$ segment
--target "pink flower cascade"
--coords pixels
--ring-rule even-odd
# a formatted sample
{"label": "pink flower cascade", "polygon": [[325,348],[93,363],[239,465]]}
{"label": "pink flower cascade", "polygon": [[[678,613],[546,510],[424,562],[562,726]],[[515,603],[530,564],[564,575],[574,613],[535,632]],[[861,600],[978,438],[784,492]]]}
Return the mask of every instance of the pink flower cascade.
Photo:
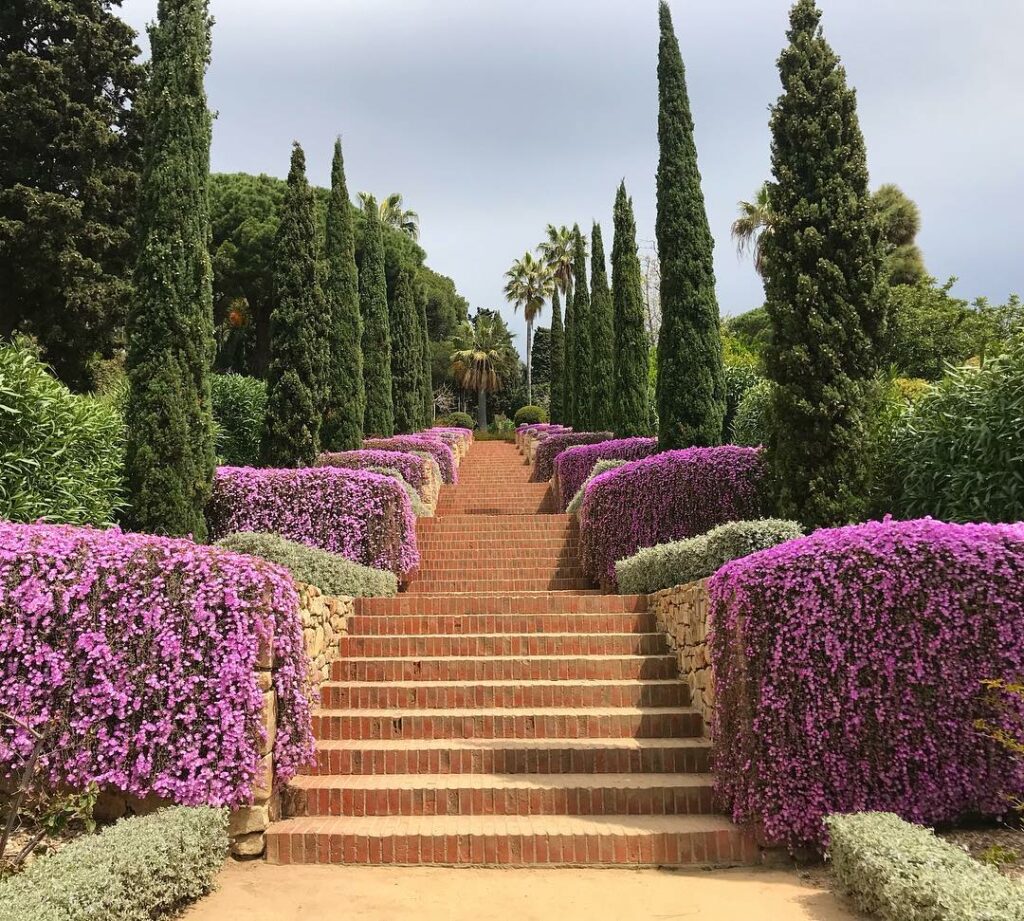
{"label": "pink flower cascade", "polygon": [[435,426],[421,433],[425,435],[440,435],[446,442],[450,444],[454,441],[463,441],[472,443],[474,439],[473,431],[462,427],[455,427]]}
{"label": "pink flower cascade", "polygon": [[453,449],[439,437],[422,434],[394,436],[390,438],[373,438],[364,440],[364,448],[371,449],[406,452],[417,451],[430,453],[438,463],[444,484],[455,484],[458,480],[457,463]]}
{"label": "pink flower cascade", "polygon": [[762,517],[764,469],[758,449],[732,446],[706,448],[694,448],[664,452],[606,472],[594,478],[586,488],[579,516],[583,568],[589,577],[610,587],[616,586],[615,563],[642,548],[695,536],[727,522]]}
{"label": "pink flower cascade", "polygon": [[[314,756],[309,704],[303,688],[308,669],[295,587],[284,569],[253,558],[183,540],[67,526],[4,524],[0,525],[0,709],[40,730],[49,723],[52,741],[44,768],[51,781],[80,789],[90,783],[142,797],[154,794],[187,805],[238,805],[251,801],[265,735],[261,718],[262,694],[255,672],[259,650],[273,644],[278,727],[273,749],[278,782],[285,782]],[[30,732],[0,720],[0,775],[9,776],[23,765],[35,742]]]}
{"label": "pink flower cascade", "polygon": [[561,452],[573,446],[594,444],[611,440],[614,435],[610,432],[566,432],[550,434],[539,441],[534,458],[534,466],[531,477],[533,482],[545,482],[551,479],[554,474],[554,467],[556,459]]}
{"label": "pink flower cascade", "polygon": [[755,823],[770,844],[824,846],[827,842],[822,818],[832,812],[887,811],[928,826],[971,814],[1000,815],[1009,810],[1005,794],[1024,791],[1024,765],[974,727],[979,718],[1008,728],[1024,718],[1020,702],[986,692],[981,683],[988,678],[1020,681],[1024,671],[1024,525],[956,525],[925,519],[905,522],[885,521],[821,531],[726,564],[710,581],[710,650],[716,683],[715,770],[718,791],[737,822]]}
{"label": "pink flower cascade", "polygon": [[521,434],[530,433],[537,435],[546,434],[559,434],[571,432],[573,428],[554,423],[531,423],[518,426],[516,431]]}
{"label": "pink flower cascade", "polygon": [[597,444],[572,447],[561,452],[556,458],[555,469],[563,511],[567,507],[599,460],[636,460],[653,455],[658,449],[658,442],[656,438],[643,438],[635,437],[601,442]]}
{"label": "pink flower cascade", "polygon": [[213,540],[240,531],[269,532],[300,543],[337,553],[352,561],[402,576],[416,568],[419,562],[414,516],[408,495],[396,479],[368,471],[328,467],[281,469],[222,467],[217,469],[207,513]]}
{"label": "pink flower cascade", "polygon": [[317,466],[353,469],[366,469],[372,467],[383,467],[396,469],[413,488],[421,490],[426,483],[427,473],[424,458],[411,452],[404,452],[364,449],[342,452],[333,452],[321,454],[317,459]]}

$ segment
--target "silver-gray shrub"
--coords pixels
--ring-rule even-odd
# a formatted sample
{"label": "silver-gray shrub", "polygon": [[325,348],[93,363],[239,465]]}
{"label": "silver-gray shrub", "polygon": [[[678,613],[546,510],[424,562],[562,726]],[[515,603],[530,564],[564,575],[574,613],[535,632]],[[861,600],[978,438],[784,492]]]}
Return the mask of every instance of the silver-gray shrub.
{"label": "silver-gray shrub", "polygon": [[587,486],[594,478],[603,473],[621,466],[632,461],[621,459],[601,459],[596,462],[590,473],[573,497],[566,509],[569,514],[576,514],[582,504],[585,492]]}

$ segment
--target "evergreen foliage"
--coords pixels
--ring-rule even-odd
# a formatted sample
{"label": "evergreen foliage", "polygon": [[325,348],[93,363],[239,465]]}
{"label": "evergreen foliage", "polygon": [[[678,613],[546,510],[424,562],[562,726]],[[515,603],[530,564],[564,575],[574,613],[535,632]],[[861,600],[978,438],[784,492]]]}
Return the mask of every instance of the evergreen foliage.
{"label": "evergreen foliage", "polygon": [[419,381],[422,406],[422,418],[424,428],[432,425],[434,421],[434,400],[432,374],[432,354],[430,345],[427,309],[427,299],[422,288],[417,288],[416,295],[418,318],[420,373]]}
{"label": "evergreen foliage", "polygon": [[549,415],[552,422],[560,423],[564,421],[565,379],[565,339],[559,293],[556,287],[552,295],[552,310],[550,346],[550,398]]}
{"label": "evergreen foliage", "polygon": [[391,358],[392,398],[395,434],[410,434],[424,428],[423,411],[423,393],[421,387],[422,361],[422,339],[419,329],[419,314],[414,295],[411,272],[405,271],[400,274],[389,307],[389,326],[391,334]]}
{"label": "evergreen foliage", "polygon": [[206,539],[203,510],[210,492],[215,462],[209,375],[213,357],[212,272],[208,247],[210,236],[208,187],[211,116],[207,106],[203,80],[210,53],[210,22],[206,0],[160,0],[156,25],[150,31],[152,54],[146,103],[147,127],[138,221],[139,234],[133,309],[129,318],[127,366],[128,377],[126,474],[131,504],[129,522],[136,530]]}
{"label": "evergreen foliage", "polygon": [[540,387],[550,384],[551,374],[551,330],[547,327],[538,327],[535,331],[532,350],[532,360],[534,384]]}
{"label": "evergreen foliage", "polygon": [[855,520],[863,510],[866,477],[865,384],[874,374],[884,329],[884,292],[880,288],[882,265],[869,193],[865,146],[856,111],[855,92],[847,86],[845,71],[820,30],[820,13],[813,0],[798,0],[791,12],[789,43],[778,61],[784,91],[771,113],[773,181],[769,192],[776,223],[766,239],[766,309],[773,329],[764,354],[765,369],[773,383],[773,425],[768,454],[775,486],[778,513],[813,527]]}
{"label": "evergreen foliage", "polygon": [[614,309],[609,285],[601,227],[595,221],[592,232],[591,267],[591,301],[590,338],[592,362],[591,375],[591,412],[589,422],[594,429],[612,429],[614,417],[614,365],[615,343]]}
{"label": "evergreen foliage", "polygon": [[661,298],[662,320],[659,334],[657,396],[660,443],[664,450],[720,444],[725,406],[725,387],[713,264],[713,244],[704,203],[683,64],[668,5],[662,0],[659,6],[660,32],[658,71],[659,93],[657,199],[656,233],[661,264]]}
{"label": "evergreen foliage", "polygon": [[575,250],[573,271],[575,283],[573,295],[573,329],[571,341],[572,352],[570,409],[572,426],[578,431],[590,430],[591,424],[592,352],[590,329],[590,318],[591,308],[586,265],[586,245],[578,226],[573,227]]}
{"label": "evergreen foliage", "polygon": [[362,339],[366,403],[363,429],[367,436],[390,437],[395,431],[392,396],[391,343],[382,230],[376,204],[371,198],[364,208],[365,227],[363,256],[359,273],[359,294],[363,325]]}

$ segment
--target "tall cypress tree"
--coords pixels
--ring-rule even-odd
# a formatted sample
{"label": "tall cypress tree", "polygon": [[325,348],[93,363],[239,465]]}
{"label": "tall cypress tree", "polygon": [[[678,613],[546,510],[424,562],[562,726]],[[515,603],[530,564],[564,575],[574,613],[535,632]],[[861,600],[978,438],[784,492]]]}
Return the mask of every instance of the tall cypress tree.
{"label": "tall cypress tree", "polygon": [[659,442],[663,449],[716,444],[721,442],[726,396],[713,265],[713,240],[709,228],[698,165],[683,62],[666,2],[659,4],[660,34],[658,69],[659,93],[657,197],[656,233],[660,258],[662,319],[658,347],[657,403],[659,420]]}
{"label": "tall cypress tree", "polygon": [[203,509],[210,491],[215,463],[209,373],[214,354],[208,189],[211,118],[206,101],[204,77],[210,51],[210,22],[206,0],[159,0],[157,25],[150,30],[152,57],[146,109],[148,122],[139,208],[139,248],[135,276],[136,294],[128,325],[128,380],[126,476],[131,499],[130,523],[138,530],[206,539]]}
{"label": "tall cypress tree", "polygon": [[432,376],[432,366],[428,324],[426,307],[427,303],[427,298],[423,289],[417,289],[417,303],[419,315],[420,354],[421,366],[420,382],[422,405],[422,418],[424,427],[430,427],[434,421],[434,400]]}
{"label": "tall cypress tree", "polygon": [[369,435],[388,437],[394,434],[394,418],[392,398],[391,345],[383,237],[377,204],[370,195],[364,204],[365,232],[362,263],[359,272],[359,288],[360,306],[363,322],[363,354],[366,403],[364,414],[364,432]]}
{"label": "tall cypress tree", "polygon": [[358,296],[358,274],[355,255],[355,237],[352,212],[347,187],[340,137],[335,143],[330,194],[328,201],[325,244],[325,256],[327,267],[325,294],[330,325],[330,363],[328,369],[328,389],[324,412],[323,441],[325,446],[337,451],[358,449],[361,445],[365,400],[362,351],[362,325]]}
{"label": "tall cypress tree", "polygon": [[590,331],[590,313],[591,309],[586,266],[586,246],[578,225],[574,225],[575,254],[573,271],[575,284],[572,307],[573,317],[572,352],[572,426],[580,432],[591,427],[592,353]]}
{"label": "tall cypress tree", "polygon": [[864,382],[873,375],[884,326],[882,255],[873,234],[865,145],[857,117],[855,91],[847,86],[845,71],[820,30],[820,13],[813,0],[798,0],[791,12],[789,44],[778,60],[784,90],[771,115],[773,182],[768,186],[774,228],[764,241],[766,306],[772,333],[765,355],[766,370],[773,381],[773,433],[769,440],[769,457],[777,492],[778,512],[813,527],[857,519],[862,511],[865,479],[864,436]]}
{"label": "tall cypress tree", "polygon": [[389,306],[389,325],[391,336],[392,401],[395,433],[406,434],[420,430],[423,425],[423,398],[421,386],[422,362],[422,340],[419,331],[419,312],[415,302],[411,273],[408,269],[402,269],[398,275],[393,296]]}
{"label": "tall cypress tree", "polygon": [[552,296],[550,373],[550,394],[549,417],[552,422],[561,423],[565,417],[564,403],[565,397],[565,355],[564,344],[565,340],[559,292],[556,286]]}
{"label": "tall cypress tree", "polygon": [[325,298],[321,285],[314,194],[306,178],[305,154],[297,141],[293,146],[287,188],[282,206],[281,219],[275,243],[274,292],[275,303],[270,318],[270,363],[268,373],[268,405],[262,452],[265,464],[278,467],[308,466],[314,462],[319,449],[328,347]]}
{"label": "tall cypress tree", "polygon": [[590,339],[592,360],[591,379],[591,408],[590,425],[596,430],[611,429],[614,421],[614,369],[615,333],[612,297],[609,287],[603,240],[600,225],[594,221],[592,233],[591,266],[591,302]]}
{"label": "tall cypress tree", "polygon": [[648,415],[648,379],[649,347],[645,324],[641,269],[637,250],[636,229],[632,200],[627,196],[624,180],[618,189],[614,209],[614,234],[612,250],[612,294],[615,332],[613,429],[619,437],[633,437],[648,434],[650,427]]}

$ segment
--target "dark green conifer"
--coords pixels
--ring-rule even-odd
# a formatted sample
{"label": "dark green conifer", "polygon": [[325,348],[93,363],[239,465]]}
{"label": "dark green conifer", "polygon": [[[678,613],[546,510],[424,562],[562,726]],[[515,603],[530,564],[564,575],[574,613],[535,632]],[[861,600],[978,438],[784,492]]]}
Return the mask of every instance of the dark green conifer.
{"label": "dark green conifer", "polygon": [[813,0],[800,0],[792,7],[788,43],[778,62],[784,91],[771,112],[773,182],[768,186],[774,226],[764,242],[766,309],[773,329],[763,357],[768,375],[773,382],[772,427],[768,450],[779,513],[812,527],[856,520],[863,510],[866,459],[864,413],[865,382],[874,375],[884,326],[882,254],[877,243],[868,186],[865,145],[857,117],[855,91],[847,86],[845,70],[820,30],[820,13]]}
{"label": "dark green conifer", "polygon": [[363,322],[363,355],[366,404],[364,415],[364,431],[368,436],[389,437],[394,434],[394,418],[392,398],[391,345],[383,237],[377,202],[369,195],[364,205],[365,233],[362,262],[359,272],[359,286],[360,306]]}
{"label": "dark green conifer", "polygon": [[552,423],[562,423],[564,418],[565,382],[565,358],[564,345],[565,339],[559,293],[557,286],[552,295],[552,304],[550,346],[550,396],[549,417]]}
{"label": "dark green conifer", "polygon": [[623,181],[618,189],[614,209],[614,234],[612,252],[612,298],[614,306],[615,348],[614,360],[615,378],[612,428],[619,437],[634,437],[648,434],[650,430],[648,415],[648,384],[649,350],[645,324],[641,270],[637,252],[636,227],[632,204]]}
{"label": "dark green conifer", "polygon": [[128,379],[126,476],[131,500],[129,521],[136,530],[206,539],[203,510],[210,491],[215,462],[209,374],[214,354],[208,189],[211,118],[206,101],[204,77],[210,51],[210,22],[206,0],[160,0],[156,25],[150,31],[152,53],[146,110],[147,125],[138,222],[139,246],[135,277],[136,292],[128,325]]}
{"label": "dark green conifer", "polygon": [[421,386],[422,362],[422,340],[419,330],[419,311],[416,305],[411,272],[407,269],[403,269],[396,280],[394,293],[389,306],[389,326],[391,334],[392,399],[395,433],[406,434],[418,431],[423,427],[423,394]]}
{"label": "dark green conifer", "polygon": [[434,421],[434,400],[432,376],[432,366],[427,313],[427,298],[425,292],[421,289],[417,289],[417,302],[419,314],[419,324],[421,371],[420,378],[421,396],[423,408],[422,412],[423,426],[430,427]]}
{"label": "dark green conifer", "polygon": [[589,421],[592,428],[598,431],[611,429],[614,421],[614,369],[615,333],[612,297],[609,287],[603,240],[600,225],[594,221],[592,230],[591,269],[590,341],[592,361],[591,378],[591,413]]}
{"label": "dark green conifer", "polygon": [[659,6],[660,34],[658,69],[659,93],[657,200],[656,234],[661,265],[661,294],[662,316],[658,347],[657,401],[660,445],[666,449],[721,443],[726,394],[713,265],[713,240],[709,228],[699,171],[683,63],[668,5],[662,0]]}
{"label": "dark green conifer", "polygon": [[586,245],[578,226],[574,224],[575,253],[574,270],[572,361],[572,425],[576,431],[586,431],[592,427],[591,416],[592,359],[590,327],[590,316],[591,308],[586,266]]}
{"label": "dark green conifer", "polygon": [[567,295],[565,313],[563,353],[563,366],[561,396],[561,423],[568,426],[574,425],[575,407],[575,381],[574,377],[575,357],[575,332],[576,328],[575,317],[574,299],[574,295]]}

